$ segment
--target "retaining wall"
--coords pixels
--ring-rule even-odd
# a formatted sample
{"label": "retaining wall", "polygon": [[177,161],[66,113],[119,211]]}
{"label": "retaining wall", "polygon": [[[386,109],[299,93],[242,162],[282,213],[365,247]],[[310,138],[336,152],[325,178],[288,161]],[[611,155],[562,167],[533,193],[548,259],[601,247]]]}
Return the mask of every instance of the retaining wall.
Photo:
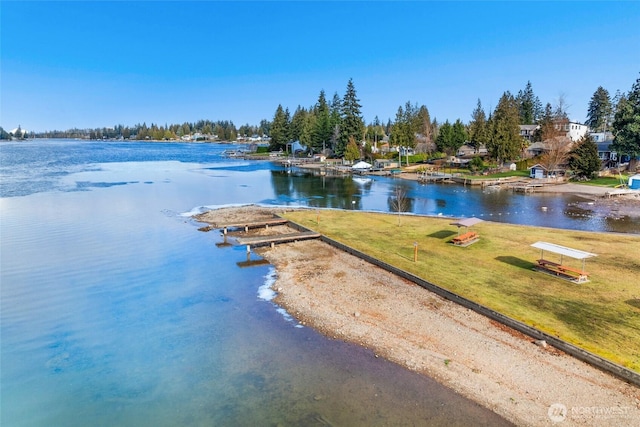
{"label": "retaining wall", "polygon": [[[509,317],[438,286],[412,274],[368,255],[353,248],[322,235],[319,239],[330,245],[406,279],[442,297],[527,335],[536,340],[544,340],[550,345],[593,366],[640,387],[640,374],[576,346]],[[290,221],[289,225],[300,231],[314,231]]]}

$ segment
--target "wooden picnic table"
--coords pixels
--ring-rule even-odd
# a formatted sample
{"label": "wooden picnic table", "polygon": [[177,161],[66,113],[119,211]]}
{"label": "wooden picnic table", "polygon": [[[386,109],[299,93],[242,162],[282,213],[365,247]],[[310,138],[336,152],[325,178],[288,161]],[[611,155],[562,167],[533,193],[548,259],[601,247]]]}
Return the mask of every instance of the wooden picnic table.
{"label": "wooden picnic table", "polygon": [[456,245],[462,245],[478,238],[479,238],[479,236],[476,232],[470,231],[469,231],[452,239],[452,243]]}

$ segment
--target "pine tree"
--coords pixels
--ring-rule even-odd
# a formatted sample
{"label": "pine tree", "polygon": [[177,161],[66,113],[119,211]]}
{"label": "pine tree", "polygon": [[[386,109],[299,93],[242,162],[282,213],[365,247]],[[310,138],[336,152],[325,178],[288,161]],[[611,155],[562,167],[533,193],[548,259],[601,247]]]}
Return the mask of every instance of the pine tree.
{"label": "pine tree", "polygon": [[330,146],[335,155],[337,147],[340,145],[341,128],[342,124],[341,110],[342,112],[342,101],[336,92],[333,96],[332,101],[330,108],[330,119],[331,131]]}
{"label": "pine tree", "polygon": [[499,163],[517,158],[522,149],[523,141],[520,136],[519,119],[519,110],[515,99],[508,90],[502,96],[493,114],[493,127],[491,136],[487,146],[488,151],[491,156],[496,159]]}
{"label": "pine tree", "polygon": [[482,145],[487,143],[488,132],[486,115],[482,107],[480,99],[478,99],[477,105],[472,114],[472,120],[469,126],[469,137],[470,141],[469,145],[477,149]]}
{"label": "pine tree", "polygon": [[289,123],[288,112],[283,109],[282,105],[279,104],[275,113],[270,132],[271,141],[270,142],[270,150],[274,151],[279,150],[286,150],[286,145],[289,141]]}
{"label": "pine tree", "polygon": [[516,100],[518,105],[520,120],[520,124],[534,124],[538,119],[541,113],[541,103],[537,96],[533,92],[531,83],[529,80],[524,90],[519,91]]}
{"label": "pine tree", "polygon": [[304,107],[298,106],[292,117],[289,129],[289,136],[292,141],[300,141],[300,136],[302,132],[305,120],[308,113]]}
{"label": "pine tree", "polygon": [[350,79],[347,85],[347,89],[342,101],[342,108],[341,113],[342,123],[340,129],[340,143],[335,150],[337,156],[341,156],[344,152],[346,145],[352,136],[356,141],[361,141],[364,135],[364,122],[361,113],[361,108],[352,79]]}
{"label": "pine tree", "polygon": [[407,131],[408,125],[406,122],[406,117],[405,112],[402,106],[399,106],[397,111],[396,116],[392,129],[390,137],[390,143],[395,146],[402,147],[406,147],[409,143],[407,135]]}
{"label": "pine tree", "polygon": [[436,138],[436,144],[437,150],[441,152],[445,152],[449,154],[453,154],[453,128],[447,119],[445,123],[440,126],[438,130],[438,134]]}
{"label": "pine tree", "polygon": [[593,131],[606,131],[610,124],[608,121],[611,116],[612,107],[610,97],[608,91],[600,86],[594,93],[589,103],[586,123]]}
{"label": "pine tree", "polygon": [[630,170],[640,156],[640,78],[638,78],[627,95],[621,98],[617,108],[613,125],[615,136],[612,146],[618,153],[630,155],[631,159]]}
{"label": "pine tree", "polygon": [[316,119],[312,136],[312,143],[311,145],[315,152],[319,152],[329,144],[331,139],[332,130],[329,105],[327,103],[324,90],[320,92],[316,106]]}
{"label": "pine tree", "polygon": [[460,147],[465,144],[468,136],[464,124],[458,118],[454,124],[453,123],[452,130],[452,148],[454,153],[457,152]]}
{"label": "pine tree", "polygon": [[349,142],[346,147],[344,155],[344,158],[349,161],[354,161],[360,159],[361,154],[358,145],[353,137],[349,138]]}
{"label": "pine tree", "polygon": [[432,137],[433,133],[432,128],[430,114],[427,107],[423,104],[419,109],[417,114],[419,125],[418,133],[421,133],[424,137],[426,143],[431,145],[432,141]]}
{"label": "pine tree", "polygon": [[313,137],[316,126],[317,116],[312,112],[308,112],[305,116],[299,137],[299,140],[301,144],[307,147],[311,147],[312,151],[316,152],[320,152],[322,148],[321,145],[319,148],[313,146]]}
{"label": "pine tree", "polygon": [[595,173],[599,171],[601,167],[601,161],[598,155],[598,149],[596,144],[589,135],[585,135],[574,147],[569,153],[568,164],[570,168],[578,178],[584,178],[591,179]]}

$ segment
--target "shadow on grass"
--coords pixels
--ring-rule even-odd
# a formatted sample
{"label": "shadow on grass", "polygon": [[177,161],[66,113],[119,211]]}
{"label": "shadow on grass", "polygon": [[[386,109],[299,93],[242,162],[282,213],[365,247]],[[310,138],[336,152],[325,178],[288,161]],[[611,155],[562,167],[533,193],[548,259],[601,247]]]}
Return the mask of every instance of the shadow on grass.
{"label": "shadow on grass", "polygon": [[396,255],[399,256],[399,257],[413,262],[414,261],[413,254],[410,255],[412,256],[407,256],[401,253],[397,252],[396,251]]}
{"label": "shadow on grass", "polygon": [[635,298],[625,301],[625,303],[633,307],[640,309],[640,298]]}
{"label": "shadow on grass", "polygon": [[638,339],[633,330],[637,331],[637,325],[634,321],[635,316],[621,316],[617,311],[612,309],[606,304],[584,301],[579,301],[566,298],[532,294],[523,295],[523,301],[537,310],[548,313],[564,324],[582,340],[603,349],[617,345],[622,340],[626,341]]}
{"label": "shadow on grass", "polygon": [[512,256],[499,256],[495,258],[498,261],[517,267],[525,269],[530,270],[536,265],[528,260],[526,260]]}
{"label": "shadow on grass", "polygon": [[456,234],[456,232],[449,230],[441,230],[428,235],[426,236],[429,237],[439,239],[445,239],[451,237],[451,236]]}

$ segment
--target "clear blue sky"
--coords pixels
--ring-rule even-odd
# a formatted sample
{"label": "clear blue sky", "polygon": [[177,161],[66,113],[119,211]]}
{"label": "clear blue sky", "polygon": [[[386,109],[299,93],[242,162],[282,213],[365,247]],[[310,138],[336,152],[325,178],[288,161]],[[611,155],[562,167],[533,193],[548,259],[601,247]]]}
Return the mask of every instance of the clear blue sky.
{"label": "clear blue sky", "polygon": [[161,125],[202,119],[231,120],[238,126],[272,119],[278,103],[294,111],[298,105],[308,107],[315,103],[322,88],[330,99],[336,91],[342,98],[349,78],[353,78],[365,121],[394,119],[398,107],[409,101],[427,106],[433,118],[468,121],[479,97],[487,113],[495,107],[504,90],[515,94],[531,80],[534,92],[545,103],[554,103],[564,93],[571,120],[584,121],[589,100],[599,85],[613,94],[619,89],[626,92],[640,75],[640,2],[633,2],[314,2],[159,2],[137,1],[96,2],[92,1],[58,2],[4,1],[0,2],[1,26],[1,97],[0,124],[6,131],[18,126],[33,131],[156,123]]}

